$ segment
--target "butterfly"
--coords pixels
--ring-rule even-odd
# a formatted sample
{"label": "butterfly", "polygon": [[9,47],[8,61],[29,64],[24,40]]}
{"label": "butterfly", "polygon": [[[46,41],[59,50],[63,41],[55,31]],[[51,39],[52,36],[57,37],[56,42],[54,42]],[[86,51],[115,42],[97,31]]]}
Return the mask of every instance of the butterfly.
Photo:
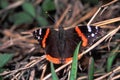
{"label": "butterfly", "polygon": [[38,41],[41,46],[45,51],[46,57],[47,60],[56,64],[63,64],[68,62],[72,59],[74,51],[76,47],[81,40],[82,44],[82,48],[84,48],[88,46],[89,45],[93,44],[93,43],[96,39],[102,35],[102,31],[100,27],[94,26],[75,26],[77,27],[67,29],[62,27],[61,25],[58,29],[50,28],[40,28],[34,31],[33,34],[36,40],[38,40]]}

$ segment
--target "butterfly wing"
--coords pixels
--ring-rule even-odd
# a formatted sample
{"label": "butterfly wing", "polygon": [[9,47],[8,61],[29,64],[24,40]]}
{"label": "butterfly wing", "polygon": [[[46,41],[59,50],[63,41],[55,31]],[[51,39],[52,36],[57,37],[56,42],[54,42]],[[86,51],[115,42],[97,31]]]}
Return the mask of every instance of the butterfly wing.
{"label": "butterfly wing", "polygon": [[[81,31],[87,40],[88,40],[87,45],[88,47],[88,45],[92,45],[97,39],[103,35],[103,31],[100,27],[94,26],[77,26],[79,27],[79,31],[80,29]],[[88,29],[89,27],[90,29],[91,30]],[[84,42],[84,41],[83,40],[83,42]]]}

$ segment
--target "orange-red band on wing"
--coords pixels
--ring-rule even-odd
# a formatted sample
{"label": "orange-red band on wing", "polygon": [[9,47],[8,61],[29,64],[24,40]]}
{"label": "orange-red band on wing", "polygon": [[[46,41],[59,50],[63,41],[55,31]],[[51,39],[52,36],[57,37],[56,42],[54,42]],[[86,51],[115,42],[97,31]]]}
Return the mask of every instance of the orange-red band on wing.
{"label": "orange-red band on wing", "polygon": [[88,42],[88,40],[85,36],[81,31],[77,25],[75,28],[75,29],[79,36],[80,38],[81,36],[82,42],[83,40],[82,46],[85,46],[83,47],[87,46]]}
{"label": "orange-red band on wing", "polygon": [[42,47],[45,48],[46,46],[46,39],[48,36],[50,32],[50,29],[48,28],[44,37],[42,41]]}
{"label": "orange-red band on wing", "polygon": [[71,58],[66,58],[65,57],[64,62],[60,62],[63,61],[59,58],[55,58],[49,55],[46,55],[46,59],[51,62],[55,64],[59,64],[64,63],[64,64],[70,62],[68,61],[72,60],[72,56]]}

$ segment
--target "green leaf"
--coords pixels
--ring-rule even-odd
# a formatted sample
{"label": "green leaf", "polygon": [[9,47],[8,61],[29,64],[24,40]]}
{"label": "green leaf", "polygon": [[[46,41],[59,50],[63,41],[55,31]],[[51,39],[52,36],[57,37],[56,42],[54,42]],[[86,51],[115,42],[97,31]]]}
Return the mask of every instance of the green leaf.
{"label": "green leaf", "polygon": [[119,52],[116,52],[119,50],[120,46],[118,46],[112,51],[111,52],[107,60],[107,72],[110,72],[113,62]]}
{"label": "green leaf", "polygon": [[44,26],[48,25],[48,21],[43,17],[41,16],[39,16],[36,18],[39,25],[40,26]]}
{"label": "green leaf", "polygon": [[52,75],[52,80],[59,80],[59,79],[55,72],[54,68],[53,63],[50,62],[51,71]]}
{"label": "green leaf", "polygon": [[73,57],[73,60],[71,69],[70,76],[70,80],[76,80],[76,75],[77,77],[76,73],[77,75],[77,69],[78,59],[78,55],[81,42],[77,45],[77,49],[76,47]]}
{"label": "green leaf", "polygon": [[2,68],[11,58],[12,60],[13,55],[14,54],[0,54],[0,68]]}
{"label": "green leaf", "polygon": [[0,80],[3,80],[1,76],[0,75]]}
{"label": "green leaf", "polygon": [[0,0],[0,7],[3,8],[7,7],[9,5],[8,0]]}
{"label": "green leaf", "polygon": [[14,24],[18,25],[26,23],[31,23],[33,20],[33,18],[25,12],[20,12],[18,13],[17,13],[12,16],[10,16],[9,20],[10,18],[10,22],[11,20]]}
{"label": "green leaf", "polygon": [[33,17],[37,16],[36,15],[35,10],[35,8],[32,3],[28,2],[25,2],[22,6],[23,10],[29,14]]}
{"label": "green leaf", "polygon": [[1,73],[6,69],[1,68],[0,69],[0,73]]}
{"label": "green leaf", "polygon": [[[6,70],[2,68],[0,68],[0,73],[1,73]],[[2,76],[0,76],[0,80],[4,80]]]}
{"label": "green leaf", "polygon": [[94,60],[91,56],[89,63],[88,74],[88,80],[93,80],[94,76]]}
{"label": "green leaf", "polygon": [[43,5],[42,3],[42,8],[44,11],[48,11],[55,10],[55,7],[54,0],[44,0]]}

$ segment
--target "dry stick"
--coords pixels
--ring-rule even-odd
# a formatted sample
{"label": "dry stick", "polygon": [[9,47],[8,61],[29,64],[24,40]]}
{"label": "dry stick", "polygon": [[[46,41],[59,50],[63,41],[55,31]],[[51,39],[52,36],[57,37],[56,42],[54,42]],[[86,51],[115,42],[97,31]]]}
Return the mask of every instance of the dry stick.
{"label": "dry stick", "polygon": [[68,12],[71,6],[72,5],[68,5],[68,6],[60,18],[55,25],[55,28],[59,28],[58,27],[61,23],[64,18]]}
{"label": "dry stick", "polygon": [[99,8],[98,9],[91,19],[90,20],[87,25],[88,27],[92,22],[93,20],[97,15],[100,11],[101,9],[101,7]]}
{"label": "dry stick", "polygon": [[[92,45],[94,46],[92,46],[80,54],[79,55],[78,57],[79,59],[84,55],[94,48],[107,38],[113,36],[120,28],[120,26],[119,26],[113,30],[106,35],[94,44]],[[55,70],[55,72],[57,72],[64,68],[73,62],[71,61],[73,60],[70,61],[66,64]],[[51,75],[51,73],[49,74],[45,77],[44,78],[43,80],[44,80],[48,79]]]}
{"label": "dry stick", "polygon": [[112,23],[120,21],[120,17],[116,17],[118,18],[114,18],[107,20],[102,21],[95,23],[94,23],[91,25],[100,26]]}
{"label": "dry stick", "polygon": [[120,79],[120,74],[118,74],[118,75],[112,78],[111,80],[115,80]]}
{"label": "dry stick", "polygon": [[[23,73],[24,72],[19,73],[21,72],[17,73],[17,75],[13,76],[14,77],[10,80],[19,80],[20,76],[19,75],[22,75]],[[17,78],[18,76],[19,76],[19,78]]]}
{"label": "dry stick", "polygon": [[76,26],[78,24],[83,21],[84,21],[89,18],[96,12],[97,8],[96,7],[88,13],[77,21],[73,24],[70,26],[72,27]]}
{"label": "dry stick", "polygon": [[16,2],[12,4],[11,4],[4,9],[1,10],[0,13],[1,14],[6,11],[10,9],[16,8],[17,7],[23,4],[24,0],[20,0]]}
{"label": "dry stick", "polygon": [[29,80],[34,80],[35,74],[35,70],[32,70],[30,75]]}
{"label": "dry stick", "polygon": [[42,80],[45,74],[47,66],[47,63],[43,68],[42,74],[40,78],[40,80]]}
{"label": "dry stick", "polygon": [[112,71],[100,77],[95,79],[96,80],[104,80],[102,79],[108,76],[114,72],[119,71],[120,71],[120,65],[119,67]]}
{"label": "dry stick", "polygon": [[101,6],[101,7],[105,7],[114,3],[118,1],[119,0],[114,0],[106,4]]}
{"label": "dry stick", "polygon": [[66,80],[70,80],[70,70],[68,73],[68,79]]}
{"label": "dry stick", "polygon": [[[84,80],[88,78],[88,76],[86,75],[84,76],[80,76],[82,77],[77,78],[77,80]],[[104,75],[104,73],[100,73],[102,74],[94,74],[95,77],[98,76]]]}

